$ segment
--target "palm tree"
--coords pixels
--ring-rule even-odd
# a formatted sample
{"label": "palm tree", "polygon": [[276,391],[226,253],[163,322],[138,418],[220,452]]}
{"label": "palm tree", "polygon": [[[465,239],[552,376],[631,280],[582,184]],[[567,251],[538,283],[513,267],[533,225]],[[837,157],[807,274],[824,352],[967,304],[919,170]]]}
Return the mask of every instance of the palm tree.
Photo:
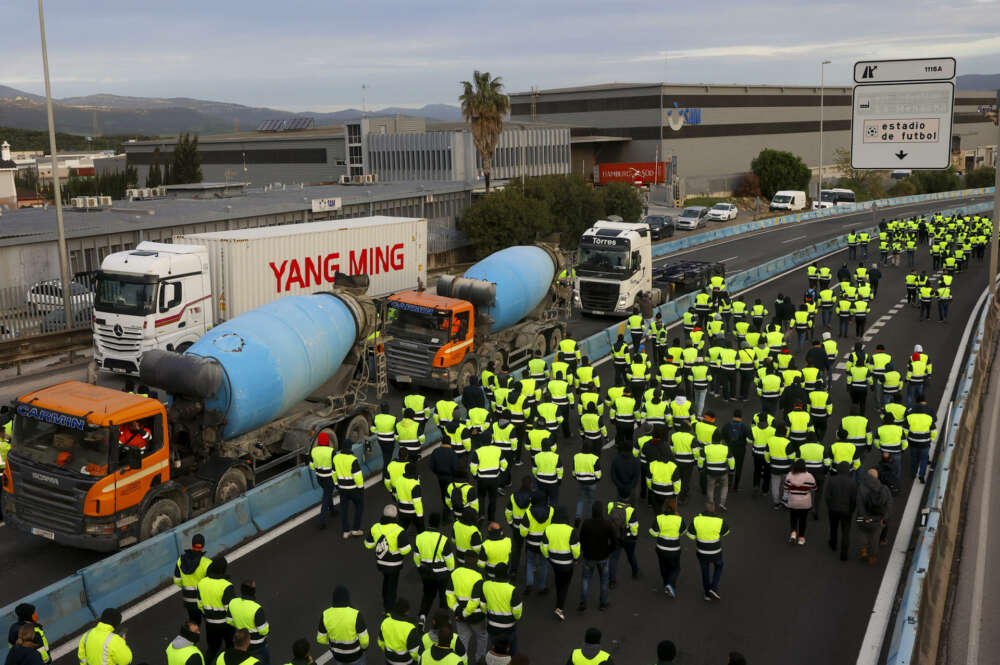
{"label": "palm tree", "polygon": [[476,148],[483,163],[486,191],[489,191],[492,157],[502,132],[504,120],[510,110],[510,98],[502,93],[503,85],[501,77],[492,78],[489,72],[474,71],[473,82],[462,81],[463,91],[459,98],[464,119],[471,124],[471,130]]}

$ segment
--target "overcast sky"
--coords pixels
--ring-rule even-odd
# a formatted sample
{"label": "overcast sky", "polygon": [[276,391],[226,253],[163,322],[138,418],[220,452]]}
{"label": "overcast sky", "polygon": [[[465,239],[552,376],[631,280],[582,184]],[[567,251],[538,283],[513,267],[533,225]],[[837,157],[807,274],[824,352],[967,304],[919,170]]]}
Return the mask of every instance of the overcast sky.
{"label": "overcast sky", "polygon": [[[826,69],[827,84],[850,84],[852,63],[857,59],[956,56],[959,74],[1000,72],[1000,2],[996,0],[888,0],[848,1],[742,0],[682,1],[507,0],[503,2],[383,0],[352,2],[321,0],[169,0],[165,2],[110,0],[47,0],[45,4],[53,95],[61,97],[100,93],[162,97],[184,96],[295,110],[331,110],[360,106],[364,83],[369,107],[457,102],[458,82],[479,68],[503,77],[509,92],[616,81],[800,84],[817,84],[821,59],[834,61]],[[1,83],[39,94],[44,93],[36,3],[26,0],[1,0],[3,22]]]}

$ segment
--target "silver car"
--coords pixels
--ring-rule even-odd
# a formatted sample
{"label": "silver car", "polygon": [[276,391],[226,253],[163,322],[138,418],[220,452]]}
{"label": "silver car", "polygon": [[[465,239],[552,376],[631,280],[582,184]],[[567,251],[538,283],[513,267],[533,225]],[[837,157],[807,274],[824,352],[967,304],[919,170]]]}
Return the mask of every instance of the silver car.
{"label": "silver car", "polygon": [[706,222],[708,210],[705,206],[691,206],[684,209],[682,213],[675,219],[675,226],[677,229],[690,230],[694,230],[704,225]]}
{"label": "silver car", "polygon": [[[36,312],[49,312],[64,307],[62,284],[61,280],[56,279],[39,282],[32,286],[26,295],[25,301],[29,308]],[[71,306],[76,307],[93,307],[94,292],[79,282],[71,281]]]}

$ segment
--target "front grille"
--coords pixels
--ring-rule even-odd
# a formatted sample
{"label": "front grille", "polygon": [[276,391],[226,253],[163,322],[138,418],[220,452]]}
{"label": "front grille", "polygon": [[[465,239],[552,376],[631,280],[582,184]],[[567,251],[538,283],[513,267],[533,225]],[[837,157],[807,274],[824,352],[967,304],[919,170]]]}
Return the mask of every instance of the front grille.
{"label": "front grille", "polygon": [[96,330],[95,341],[99,350],[105,353],[139,353],[141,347],[142,331],[137,331],[124,330],[121,338],[115,334],[113,326],[102,325],[98,325]]}
{"label": "front grille", "polygon": [[388,371],[390,380],[400,375],[415,378],[424,378],[429,377],[434,357],[435,351],[425,345],[407,341],[393,340],[386,344],[385,349]]}
{"label": "front grille", "polygon": [[32,481],[30,468],[14,475],[14,491],[19,517],[29,524],[61,532],[74,533],[83,532],[83,501],[90,483],[70,488],[57,487]]}
{"label": "front grille", "polygon": [[618,283],[599,282],[580,280],[580,296],[583,309],[587,310],[611,312],[615,310],[619,296],[619,287]]}

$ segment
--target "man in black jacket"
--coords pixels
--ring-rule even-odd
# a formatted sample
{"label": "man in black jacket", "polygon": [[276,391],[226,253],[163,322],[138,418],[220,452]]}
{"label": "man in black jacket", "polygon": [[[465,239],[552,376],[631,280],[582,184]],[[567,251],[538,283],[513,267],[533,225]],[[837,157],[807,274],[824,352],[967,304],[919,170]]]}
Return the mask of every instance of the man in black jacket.
{"label": "man in black jacket", "polygon": [[582,553],[583,565],[581,580],[581,597],[578,612],[586,611],[590,577],[595,572],[599,575],[600,585],[600,604],[599,609],[603,611],[609,607],[610,570],[609,557],[618,545],[617,536],[609,520],[605,519],[604,513],[605,507],[599,502],[595,502],[592,507],[592,517],[584,521],[580,529],[580,541]]}
{"label": "man in black jacket", "polygon": [[735,467],[733,472],[729,474],[730,482],[730,489],[733,493],[738,491],[741,474],[744,462],[747,445],[753,441],[752,429],[742,420],[742,409],[736,408],[733,413],[731,421],[723,428],[722,433],[729,450],[729,454],[735,461]]}
{"label": "man in black jacket", "polygon": [[[620,495],[628,496],[634,499],[633,492],[640,481],[641,471],[641,464],[639,459],[635,457],[630,447],[624,445],[617,448],[618,453],[612,463],[611,470],[611,478]],[[645,445],[652,445],[651,441]]]}
{"label": "man in black jacket", "polygon": [[835,469],[835,473],[830,475],[826,481],[824,488],[824,499],[828,508],[830,534],[828,543],[831,550],[837,551],[838,539],[838,531],[840,536],[840,561],[846,561],[848,556],[850,531],[852,518],[856,508],[858,485],[851,472],[850,465],[846,462],[840,462]]}
{"label": "man in black jacket", "polygon": [[452,517],[451,512],[448,508],[447,495],[447,488],[454,480],[459,468],[458,456],[452,446],[448,437],[443,437],[438,448],[431,453],[429,465],[431,470],[437,478],[442,504],[441,510],[445,521],[449,521]]}
{"label": "man in black jacket", "polygon": [[480,382],[480,377],[474,375],[470,378],[467,386],[463,388],[462,397],[462,404],[467,411],[473,408],[487,408],[486,394]]}

